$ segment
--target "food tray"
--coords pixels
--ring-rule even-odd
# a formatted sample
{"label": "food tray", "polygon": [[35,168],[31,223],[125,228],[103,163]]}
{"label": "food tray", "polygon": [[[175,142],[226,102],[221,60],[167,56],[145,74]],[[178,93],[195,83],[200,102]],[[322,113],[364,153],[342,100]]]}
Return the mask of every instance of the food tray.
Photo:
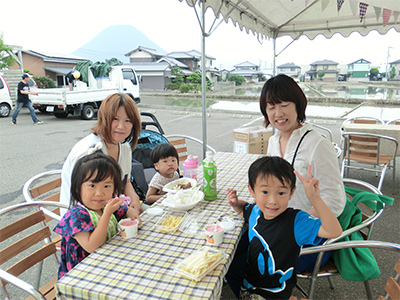
{"label": "food tray", "polygon": [[228,258],[228,255],[220,250],[215,249],[207,246],[204,246],[194,252],[188,257],[178,264],[175,268],[175,272],[186,278],[196,281],[200,281],[218,265],[223,261]]}
{"label": "food tray", "polygon": [[186,184],[190,183],[191,187],[184,190],[189,190],[194,188],[197,184],[197,182],[196,180],[192,178],[188,178],[184,177],[171,182],[167,184],[163,187],[163,191],[166,192],[171,193],[175,193],[184,189],[179,188],[179,185],[182,184]]}
{"label": "food tray", "polygon": [[[167,211],[159,218],[157,222],[154,226],[156,228],[160,231],[166,233],[173,233],[177,230],[184,220],[187,214],[186,212],[175,212]],[[179,219],[176,223],[171,226],[166,225],[165,222],[169,219],[171,221]]]}

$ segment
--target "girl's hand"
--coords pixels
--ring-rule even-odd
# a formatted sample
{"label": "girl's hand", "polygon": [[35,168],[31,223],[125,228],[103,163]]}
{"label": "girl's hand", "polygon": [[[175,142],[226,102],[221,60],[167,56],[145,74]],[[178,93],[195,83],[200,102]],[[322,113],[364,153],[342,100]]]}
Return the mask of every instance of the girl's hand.
{"label": "girl's hand", "polygon": [[238,206],[238,202],[237,191],[233,189],[227,189],[226,191],[228,202],[229,205],[234,208]]}
{"label": "girl's hand", "polygon": [[316,178],[312,178],[311,171],[311,165],[308,165],[307,174],[307,178],[305,178],[298,173],[299,172],[295,171],[294,172],[299,179],[303,184],[305,189],[306,194],[310,201],[316,198],[316,197],[320,198],[319,182]]}
{"label": "girl's hand", "polygon": [[107,214],[110,215],[114,213],[123,203],[123,200],[122,200],[117,197],[110,199],[105,207],[103,214]]}
{"label": "girl's hand", "polygon": [[128,209],[125,216],[130,219],[133,220],[137,219],[139,222],[138,226],[139,228],[142,222],[139,216],[139,215],[138,211],[132,208],[133,207],[128,207]]}

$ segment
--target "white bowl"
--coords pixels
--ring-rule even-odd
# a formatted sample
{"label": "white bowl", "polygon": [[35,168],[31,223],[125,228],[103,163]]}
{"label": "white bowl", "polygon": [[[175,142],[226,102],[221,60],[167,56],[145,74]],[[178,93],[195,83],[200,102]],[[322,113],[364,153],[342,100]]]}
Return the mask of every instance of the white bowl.
{"label": "white bowl", "polygon": [[[182,190],[175,193],[168,193],[167,197],[163,200],[163,204],[173,211],[186,211],[193,208],[194,207],[200,202],[204,199],[204,194],[202,191],[194,190],[196,191],[190,190]],[[181,199],[183,201],[189,201],[185,203],[180,203]]]}
{"label": "white bowl", "polygon": [[163,187],[163,191],[170,193],[178,193],[176,192],[183,190],[179,188],[180,183],[181,184],[185,184],[190,183],[192,187],[184,190],[190,190],[197,186],[197,182],[195,179],[191,178],[188,178],[184,177],[186,178],[181,178],[176,180],[169,183]]}

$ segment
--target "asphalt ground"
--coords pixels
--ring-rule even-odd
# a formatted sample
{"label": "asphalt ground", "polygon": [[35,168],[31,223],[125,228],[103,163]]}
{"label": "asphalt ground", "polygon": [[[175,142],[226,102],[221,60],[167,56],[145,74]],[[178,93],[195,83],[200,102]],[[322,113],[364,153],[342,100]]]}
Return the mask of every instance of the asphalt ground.
{"label": "asphalt ground", "polygon": [[[23,202],[22,189],[24,183],[33,176],[44,171],[55,169],[60,169],[69,151],[76,142],[90,133],[90,128],[95,124],[96,120],[84,121],[72,115],[65,119],[57,119],[53,115],[37,113],[38,118],[44,121],[44,125],[33,125],[28,110],[23,108],[18,117],[16,126],[11,125],[11,117],[0,118],[0,152],[1,156],[0,193],[0,208],[17,203]],[[152,95],[142,95],[142,103],[138,105],[139,110],[154,113],[166,134],[172,134],[176,133],[189,135],[202,139],[202,123],[201,110],[197,108],[180,107],[157,105]],[[261,114],[230,112],[229,110],[219,111],[207,110],[207,142],[218,151],[233,152],[233,130],[244,125],[262,125]],[[395,198],[394,205],[386,208],[383,214],[376,222],[372,235],[372,239],[377,240],[400,243],[400,173],[400,163],[397,159],[396,173],[396,181],[393,189],[391,177],[392,170],[388,171],[383,185],[382,192]],[[319,279],[315,299],[366,299],[364,286],[362,282],[343,281],[340,277],[335,278],[336,288],[332,291],[326,279]],[[370,281],[374,299],[385,294],[384,287],[388,277],[394,275],[393,267],[400,255],[396,253],[382,250],[372,250],[379,264],[382,274],[379,278]],[[343,119],[313,118],[310,120],[332,130],[334,141],[338,143],[340,139],[340,129]],[[373,173],[357,171],[351,171],[351,177],[377,185],[378,179]],[[224,285],[221,299],[234,299],[228,286]],[[202,149],[197,145],[189,144],[191,154],[202,156]],[[308,281],[300,280],[300,284],[307,289]],[[300,296],[296,289],[293,294]]]}

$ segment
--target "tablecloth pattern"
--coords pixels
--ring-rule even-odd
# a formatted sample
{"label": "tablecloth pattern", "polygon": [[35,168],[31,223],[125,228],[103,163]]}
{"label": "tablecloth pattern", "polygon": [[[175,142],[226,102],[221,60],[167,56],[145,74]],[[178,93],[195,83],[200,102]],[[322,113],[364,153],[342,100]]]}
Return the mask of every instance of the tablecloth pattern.
{"label": "tablecloth pattern", "polygon": [[[232,260],[243,224],[243,219],[235,213],[227,203],[225,189],[234,188],[238,190],[239,197],[244,200],[251,201],[247,186],[247,172],[249,166],[259,155],[242,154],[218,152],[215,156],[217,167],[217,177],[218,199],[214,201],[202,201],[200,208],[204,210],[205,218],[198,221],[201,229],[205,224],[214,222],[221,216],[232,216],[236,222],[235,229],[224,234],[224,242],[216,248],[229,254],[229,258],[219,265],[199,282],[195,282],[182,277],[174,271],[174,266],[193,252],[206,244],[205,240],[200,231],[195,235],[187,234],[180,231],[173,233],[161,233],[154,226],[160,216],[150,216],[145,211],[142,215],[142,225],[136,238],[125,240],[119,234],[98,249],[84,260],[56,283],[57,299],[188,299],[192,300],[201,299],[220,299],[223,279]],[[162,200],[153,205],[168,208],[162,205]],[[198,211],[199,207],[192,209]]]}

